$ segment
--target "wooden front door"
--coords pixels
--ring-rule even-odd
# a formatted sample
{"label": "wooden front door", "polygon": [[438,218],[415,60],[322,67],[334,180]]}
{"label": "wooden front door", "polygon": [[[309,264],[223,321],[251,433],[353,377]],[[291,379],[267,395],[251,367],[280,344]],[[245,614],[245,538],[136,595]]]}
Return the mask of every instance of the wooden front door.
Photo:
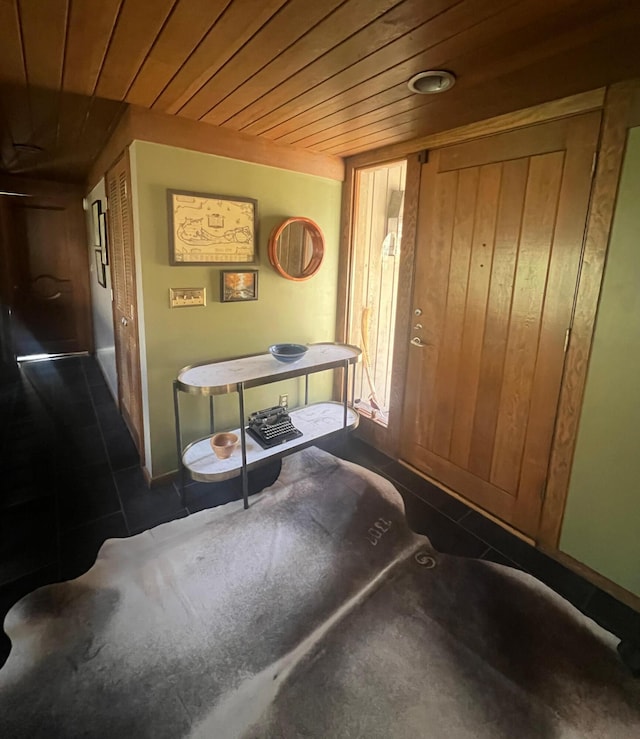
{"label": "wooden front door", "polygon": [[119,403],[120,410],[129,428],[143,463],[144,453],[142,409],[142,394],[139,347],[134,246],[130,191],[131,193],[128,157],[125,153],[107,174],[106,180],[113,296],[113,311]]}
{"label": "wooden front door", "polygon": [[91,350],[91,345],[88,268],[84,217],[80,192],[66,193],[62,188],[59,194],[3,198],[1,211],[3,239],[3,269],[7,270],[7,299],[12,309],[12,336],[14,351],[18,356],[46,353],[65,353]]}
{"label": "wooden front door", "polygon": [[535,537],[546,484],[547,470],[583,241],[600,120],[598,112],[522,129],[434,151],[422,168],[413,299],[413,315],[403,419],[402,459],[526,534]]}

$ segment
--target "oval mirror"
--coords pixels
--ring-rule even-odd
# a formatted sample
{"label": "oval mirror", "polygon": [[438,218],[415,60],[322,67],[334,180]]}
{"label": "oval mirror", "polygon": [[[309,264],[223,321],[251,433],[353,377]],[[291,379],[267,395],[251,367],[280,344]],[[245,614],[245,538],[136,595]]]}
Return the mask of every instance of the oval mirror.
{"label": "oval mirror", "polygon": [[286,220],[272,231],[269,241],[269,260],[278,273],[287,279],[299,281],[308,279],[314,275],[320,267],[324,254],[324,237],[318,225],[310,219],[301,217],[294,217]]}

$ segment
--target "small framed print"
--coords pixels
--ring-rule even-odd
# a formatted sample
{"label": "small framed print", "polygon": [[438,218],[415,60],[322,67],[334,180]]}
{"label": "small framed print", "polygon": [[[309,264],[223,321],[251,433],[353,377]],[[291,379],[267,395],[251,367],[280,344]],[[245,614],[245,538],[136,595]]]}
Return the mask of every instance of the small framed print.
{"label": "small framed print", "polygon": [[223,270],[221,274],[220,296],[221,302],[229,302],[252,301],[258,299],[258,270],[232,271]]}
{"label": "small framed print", "polygon": [[236,264],[242,263],[251,264],[256,262],[257,205],[257,200],[243,197],[167,190],[170,262],[172,266]]}
{"label": "small framed print", "polygon": [[108,243],[106,213],[102,211],[99,216],[99,227],[100,243],[102,254],[102,260],[104,265],[109,265]]}
{"label": "small framed print", "polygon": [[93,243],[95,247],[101,247],[100,236],[100,215],[102,211],[101,206],[101,200],[97,200],[92,202],[92,221],[93,239]]}
{"label": "small framed print", "polygon": [[98,283],[103,287],[106,288],[106,275],[105,266],[103,260],[102,250],[96,247],[95,252],[95,257],[96,275]]}

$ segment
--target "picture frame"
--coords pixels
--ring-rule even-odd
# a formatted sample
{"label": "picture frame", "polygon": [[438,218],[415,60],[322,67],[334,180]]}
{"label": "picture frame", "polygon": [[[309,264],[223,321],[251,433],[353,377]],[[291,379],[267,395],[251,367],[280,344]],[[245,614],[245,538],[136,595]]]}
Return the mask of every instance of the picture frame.
{"label": "picture frame", "polygon": [[92,222],[93,240],[93,244],[96,248],[101,246],[100,239],[100,226],[99,222],[102,209],[100,199],[92,202]]}
{"label": "picture frame", "polygon": [[95,257],[96,275],[99,286],[100,285],[105,289],[107,285],[106,280],[106,275],[105,266],[103,262],[102,250],[98,248],[94,249]]}
{"label": "picture frame", "polygon": [[217,265],[232,264],[255,264],[257,257],[257,200],[252,198],[167,189],[167,204],[169,228],[169,258],[171,266]]}
{"label": "picture frame", "polygon": [[237,302],[254,301],[258,299],[258,270],[222,270],[220,273],[220,302]]}
{"label": "picture frame", "polygon": [[102,261],[105,266],[109,264],[109,260],[108,245],[106,212],[101,212],[99,215],[99,229],[100,243],[102,254]]}

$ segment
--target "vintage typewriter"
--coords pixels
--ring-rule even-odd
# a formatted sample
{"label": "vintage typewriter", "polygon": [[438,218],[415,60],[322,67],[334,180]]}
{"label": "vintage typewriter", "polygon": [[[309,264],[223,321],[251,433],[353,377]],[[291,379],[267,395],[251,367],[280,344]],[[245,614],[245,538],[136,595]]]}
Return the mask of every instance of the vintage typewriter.
{"label": "vintage typewriter", "polygon": [[248,420],[247,433],[264,448],[269,448],[289,440],[302,436],[302,432],[295,428],[292,423],[285,407],[281,406],[276,406],[251,413]]}

